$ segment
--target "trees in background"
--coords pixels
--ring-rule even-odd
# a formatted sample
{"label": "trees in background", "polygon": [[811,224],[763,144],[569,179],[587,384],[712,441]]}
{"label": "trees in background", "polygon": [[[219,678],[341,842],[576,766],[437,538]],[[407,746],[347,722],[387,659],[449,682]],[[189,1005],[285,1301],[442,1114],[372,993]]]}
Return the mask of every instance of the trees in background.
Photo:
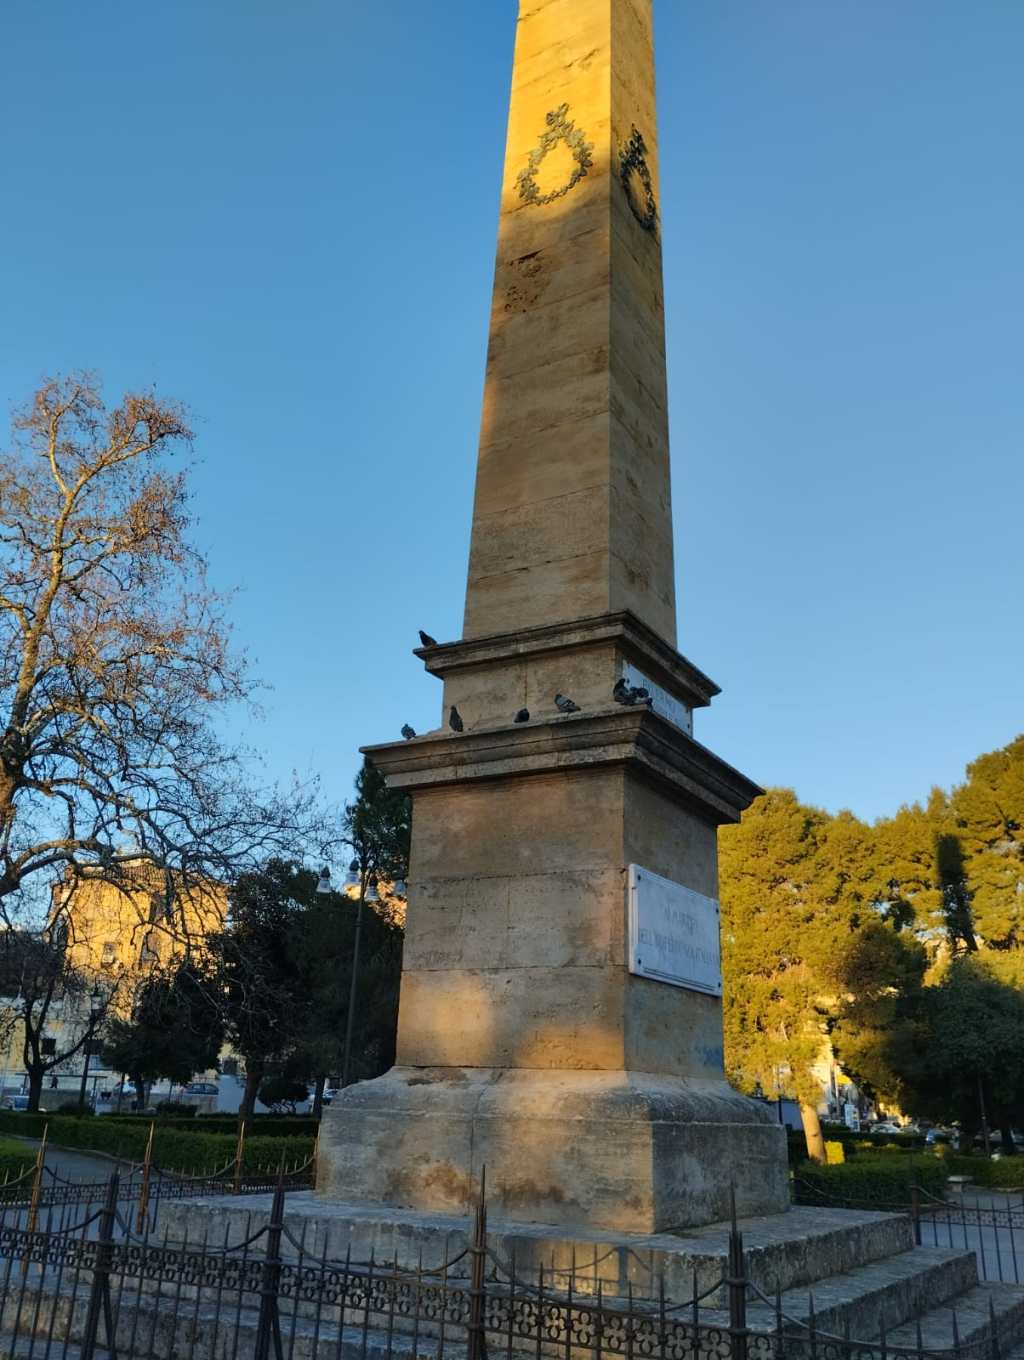
{"label": "trees in background", "polygon": [[829,970],[834,951],[866,921],[871,875],[867,828],[847,813],[832,820],[821,810],[801,804],[791,791],[775,789],[756,801],[739,823],[720,834],[720,861],[724,987],[724,1023],[728,1072],[740,1088],[789,1095],[799,1102],[809,1153],[824,1160],[824,1147],[817,1107],[823,1083],[815,1071],[826,1049],[832,986]]}
{"label": "trees in background", "polygon": [[293,943],[302,929],[305,899],[315,891],[315,876],[290,861],[272,860],[258,869],[241,875],[230,888],[228,920],[224,930],[211,938],[210,945],[218,965],[222,1012],[228,1043],[245,1060],[246,1080],[238,1118],[242,1124],[252,1118],[257,1094],[266,1077],[291,1056],[301,1036],[308,999]]}
{"label": "trees in background", "polygon": [[[290,853],[318,827],[311,799],[301,791],[287,798],[257,798],[242,777],[239,755],[221,742],[215,728],[224,707],[248,698],[252,686],[244,664],[229,648],[223,598],[207,583],[204,559],[191,542],[187,476],[180,459],[193,438],[185,409],[150,392],[131,393],[107,408],[95,377],[83,374],[46,381],[14,422],[15,447],[0,455],[0,917],[46,920],[85,875],[133,891],[131,869],[146,860],[165,875],[168,902],[181,890],[202,893],[209,883],[224,882],[273,853]],[[61,882],[63,895],[51,902],[53,881]]]}
{"label": "trees in background", "polygon": [[727,1067],[735,1083],[748,1090],[780,1091],[801,1100],[810,1154],[823,1154],[816,1115],[805,1106],[820,1099],[822,1066],[832,1054],[863,1090],[920,1114],[980,1128],[983,1110],[1006,1131],[1024,1122],[1024,1073],[1019,1062],[1024,970],[1024,737],[971,763],[964,784],[867,827],[847,812],[833,816],[801,804],[790,790],[771,790],[748,810],[739,826],[722,829],[720,842]]}
{"label": "trees in background", "polygon": [[353,856],[354,893],[317,891],[317,876],[294,863],[273,859],[257,871],[239,877],[229,895],[229,922],[214,944],[223,972],[223,990],[228,1039],[246,1063],[247,1079],[240,1119],[249,1119],[262,1084],[269,1078],[314,1080],[314,1113],[319,1117],[327,1075],[337,1073],[343,1081],[377,1076],[393,1064],[404,931],[387,890],[407,874],[410,825],[409,798],[388,789],[382,775],[366,762],[356,779],[356,799],[344,809],[344,838]]}
{"label": "trees in background", "polygon": [[36,932],[19,930],[0,931],[0,974],[8,1001],[5,1014],[9,1025],[22,1026],[22,1057],[28,1080],[29,1111],[37,1111],[46,1076],[91,1044],[104,1023],[117,995],[117,980],[99,981],[74,965],[69,955],[66,924],[59,920]]}
{"label": "trees in background", "polygon": [[217,978],[208,963],[188,957],[174,966],[154,969],[137,989],[129,1016],[111,1016],[104,1028],[103,1061],[113,1070],[127,1075],[135,1088],[138,1108],[145,1109],[148,1086],[161,1079],[185,1085],[196,1073],[217,1067],[224,1032],[223,1019],[217,997]]}

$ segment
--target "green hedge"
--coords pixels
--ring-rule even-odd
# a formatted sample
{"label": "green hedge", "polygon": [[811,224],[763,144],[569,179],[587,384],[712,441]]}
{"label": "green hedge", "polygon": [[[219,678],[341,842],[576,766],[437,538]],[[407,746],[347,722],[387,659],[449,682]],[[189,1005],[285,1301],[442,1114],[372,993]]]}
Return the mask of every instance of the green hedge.
{"label": "green hedge", "polygon": [[[136,1126],[141,1122],[147,1126],[155,1119],[159,1127],[178,1127],[190,1129],[200,1133],[229,1132],[237,1130],[237,1116],[233,1114],[213,1114],[188,1117],[130,1113],[117,1115],[103,1115],[104,1120]],[[251,1128],[261,1136],[284,1137],[316,1137],[318,1121],[307,1116],[280,1116],[258,1114],[253,1116]]]}
{"label": "green hedge", "polygon": [[871,1159],[866,1155],[858,1155],[854,1161],[839,1165],[823,1166],[806,1161],[794,1170],[795,1201],[802,1204],[824,1204],[831,1203],[869,1206],[910,1205],[911,1189],[915,1185],[928,1194],[939,1197],[945,1192],[948,1165],[936,1159],[886,1158]]}
{"label": "green hedge", "polygon": [[18,1178],[35,1165],[35,1150],[13,1140],[0,1138],[0,1183]]}
{"label": "green hedge", "polygon": [[1017,1156],[1005,1157],[995,1161],[982,1157],[963,1155],[950,1155],[943,1163],[949,1175],[968,1176],[975,1185],[993,1188],[1024,1189],[1024,1155]]}
{"label": "green hedge", "polygon": [[[842,1143],[847,1160],[856,1157],[897,1153],[913,1155],[923,1153],[926,1148],[925,1138],[919,1135],[892,1135],[873,1137],[869,1134],[855,1133],[844,1126],[824,1124],[823,1129],[823,1140]],[[790,1166],[795,1168],[807,1158],[806,1140],[802,1131],[788,1131],[787,1142]]]}
{"label": "green hedge", "polygon": [[[144,1157],[149,1131],[149,1122],[119,1120],[107,1117],[79,1119],[63,1116],[0,1111],[0,1131],[40,1138],[44,1127],[49,1122],[49,1140],[56,1145],[88,1151],[98,1151],[136,1161]],[[186,1129],[167,1127],[158,1123],[154,1139],[154,1161],[161,1169],[191,1173],[209,1173],[224,1167],[235,1155],[237,1138],[235,1133],[201,1132],[191,1126]],[[252,1171],[278,1166],[283,1156],[287,1168],[310,1159],[315,1139],[293,1136],[277,1137],[257,1133],[246,1139],[245,1168]]]}

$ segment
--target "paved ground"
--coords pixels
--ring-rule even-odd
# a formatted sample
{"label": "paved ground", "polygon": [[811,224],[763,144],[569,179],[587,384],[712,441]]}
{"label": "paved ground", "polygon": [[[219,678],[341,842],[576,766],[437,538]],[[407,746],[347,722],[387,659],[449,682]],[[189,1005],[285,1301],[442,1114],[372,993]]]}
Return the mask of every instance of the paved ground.
{"label": "paved ground", "polygon": [[951,1247],[974,1251],[978,1259],[979,1276],[984,1280],[1014,1283],[1024,1282],[1024,1200],[1019,1192],[1007,1193],[969,1190],[950,1194],[948,1204],[933,1213],[925,1212],[921,1225],[921,1241],[924,1246]]}
{"label": "paved ground", "polygon": [[[47,1149],[46,1166],[66,1179],[80,1181],[107,1180],[116,1168],[125,1169],[127,1164],[117,1162],[112,1158],[86,1152],[60,1149],[50,1144]],[[39,1140],[18,1137],[13,1140],[23,1143],[35,1154],[39,1146]]]}

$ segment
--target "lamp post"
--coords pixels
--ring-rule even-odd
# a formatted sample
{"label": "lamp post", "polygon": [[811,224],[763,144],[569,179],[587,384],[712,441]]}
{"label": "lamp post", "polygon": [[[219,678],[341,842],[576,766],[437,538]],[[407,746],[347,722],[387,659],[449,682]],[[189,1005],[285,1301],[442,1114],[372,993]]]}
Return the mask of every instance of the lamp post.
{"label": "lamp post", "polygon": [[84,1056],[82,1075],[79,1096],[79,1114],[84,1116],[86,1101],[86,1092],[90,1057],[93,1034],[99,1019],[103,1012],[103,995],[97,986],[91,994],[90,1003],[90,1016],[86,1039],[83,1046]]}
{"label": "lamp post", "polygon": [[358,899],[351,974],[341,1077],[341,1085],[344,1089],[349,1083],[351,1053],[361,942],[361,936],[364,902],[368,896],[372,900],[377,900],[377,886],[375,876],[368,878],[368,867],[358,860],[354,860],[350,866],[350,875],[358,868],[359,894]]}
{"label": "lamp post", "polygon": [[[326,1083],[326,1074],[316,1076],[312,1112],[313,1118],[318,1119],[322,1118],[323,1096]],[[330,896],[332,890],[329,867],[325,866],[321,870],[315,890],[316,894],[320,897]]]}

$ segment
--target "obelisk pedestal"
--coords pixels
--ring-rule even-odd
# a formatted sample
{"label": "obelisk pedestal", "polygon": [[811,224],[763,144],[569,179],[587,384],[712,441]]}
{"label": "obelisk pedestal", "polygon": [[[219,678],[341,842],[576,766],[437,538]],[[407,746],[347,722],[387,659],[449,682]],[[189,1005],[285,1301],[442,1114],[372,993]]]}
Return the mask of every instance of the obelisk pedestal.
{"label": "obelisk pedestal", "polygon": [[[716,827],[737,817],[760,790],[692,739],[692,716],[718,689],[675,650],[675,608],[650,0],[521,0],[463,638],[418,653],[444,686],[443,714],[456,705],[466,726],[367,751],[392,784],[413,795],[413,834],[396,1068],[339,1094],[323,1122],[318,1193],[330,1198],[427,1211],[457,1211],[470,1203],[484,1166],[496,1218],[646,1233],[723,1218],[734,1194],[741,1214],[781,1211],[788,1199],[784,1134],[761,1105],[738,1094],[724,1081],[720,992],[713,984],[673,985],[672,952],[707,967],[709,950],[693,934],[717,897]],[[638,926],[640,883],[663,894],[665,933]],[[651,694],[650,705],[616,703],[612,688],[620,679]],[[671,961],[658,971],[640,958],[637,929]],[[570,696],[578,711],[561,712],[554,696]]]}

